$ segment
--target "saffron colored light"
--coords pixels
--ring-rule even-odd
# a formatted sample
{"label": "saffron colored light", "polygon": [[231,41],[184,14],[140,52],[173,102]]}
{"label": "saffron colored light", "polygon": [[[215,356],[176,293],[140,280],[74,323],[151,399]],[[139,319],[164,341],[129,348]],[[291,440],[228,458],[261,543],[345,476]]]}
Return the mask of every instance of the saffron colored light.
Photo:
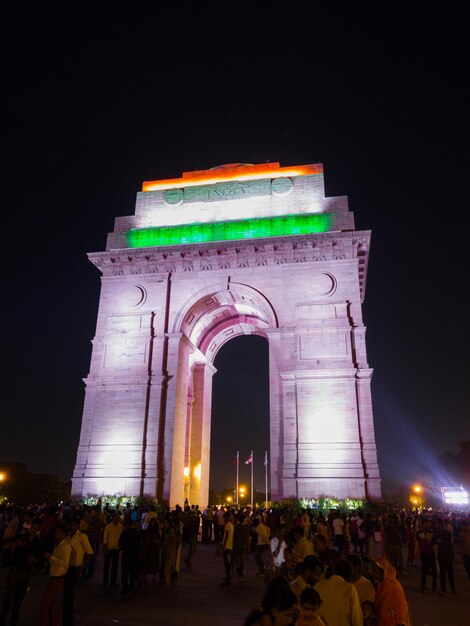
{"label": "saffron colored light", "polygon": [[166,246],[223,241],[242,240],[326,232],[329,228],[331,223],[331,214],[320,214],[292,215],[268,218],[240,220],[229,222],[204,223],[141,229],[131,229],[127,234],[128,245],[132,248]]}
{"label": "saffron colored light", "polygon": [[321,164],[316,164],[288,167],[280,167],[278,162],[258,165],[242,164],[233,164],[202,171],[184,172],[182,178],[150,181],[144,181],[142,188],[143,192],[155,191],[159,190],[193,186],[204,184],[213,184],[218,182],[231,181],[242,181],[269,178],[288,177],[322,174],[323,169]]}

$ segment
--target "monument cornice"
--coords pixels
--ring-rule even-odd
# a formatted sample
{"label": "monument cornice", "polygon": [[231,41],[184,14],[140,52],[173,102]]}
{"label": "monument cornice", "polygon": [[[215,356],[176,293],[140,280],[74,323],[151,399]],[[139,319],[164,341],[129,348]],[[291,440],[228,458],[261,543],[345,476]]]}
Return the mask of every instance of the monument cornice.
{"label": "monument cornice", "polygon": [[192,244],[164,247],[130,248],[113,249],[102,252],[87,253],[89,260],[100,270],[104,277],[116,277],[125,275],[183,273],[221,271],[280,266],[299,266],[303,263],[312,262],[316,263],[351,260],[358,260],[358,274],[362,300],[364,296],[370,241],[370,231],[334,231],[325,233],[238,241]]}

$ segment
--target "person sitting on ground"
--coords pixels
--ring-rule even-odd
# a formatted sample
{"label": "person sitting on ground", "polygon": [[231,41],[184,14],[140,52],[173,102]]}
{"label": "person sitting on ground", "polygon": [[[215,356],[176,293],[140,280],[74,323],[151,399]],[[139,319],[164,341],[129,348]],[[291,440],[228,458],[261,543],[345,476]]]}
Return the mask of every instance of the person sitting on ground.
{"label": "person sitting on ground", "polygon": [[245,626],[294,626],[298,613],[297,598],[284,579],[280,577],[275,577],[269,584],[265,594],[261,603],[261,607],[250,614],[245,622]]}
{"label": "person sitting on ground", "polygon": [[316,590],[312,588],[305,588],[301,594],[300,599],[300,616],[294,626],[326,626],[324,622],[317,613],[322,602],[320,596]]}

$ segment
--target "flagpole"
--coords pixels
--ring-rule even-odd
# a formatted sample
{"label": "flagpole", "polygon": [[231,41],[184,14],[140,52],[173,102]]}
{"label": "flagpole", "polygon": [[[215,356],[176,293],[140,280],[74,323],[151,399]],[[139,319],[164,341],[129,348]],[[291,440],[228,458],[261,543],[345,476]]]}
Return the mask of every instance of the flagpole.
{"label": "flagpole", "polygon": [[239,451],[237,451],[236,460],[236,467],[237,465],[236,472],[236,503],[238,506],[239,500]]}
{"label": "flagpole", "polygon": [[266,510],[268,507],[268,499],[269,501],[268,494],[268,474],[267,467],[268,469],[268,464],[267,449],[265,452],[265,459],[264,463],[265,467],[265,490]]}
{"label": "flagpole", "polygon": [[254,496],[254,482],[253,478],[254,458],[254,454],[252,450],[251,452],[251,459],[252,457],[251,466],[251,509],[253,512]]}

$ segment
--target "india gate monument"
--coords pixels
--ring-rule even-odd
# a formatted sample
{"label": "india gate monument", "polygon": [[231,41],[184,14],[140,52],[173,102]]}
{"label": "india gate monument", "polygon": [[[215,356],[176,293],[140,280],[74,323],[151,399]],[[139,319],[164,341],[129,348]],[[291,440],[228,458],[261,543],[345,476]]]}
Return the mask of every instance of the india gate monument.
{"label": "india gate monument", "polygon": [[170,503],[207,504],[209,483],[212,381],[216,353],[226,342],[239,335],[256,334],[266,338],[269,347],[270,469],[271,500],[324,496],[380,499],[381,483],[377,459],[370,387],[372,372],[368,365],[361,305],[364,299],[371,231],[356,231],[346,196],[325,197],[322,164],[281,167],[279,163],[256,165],[234,163],[203,171],[185,172],[181,178],[145,182],[137,197],[134,215],[116,218],[114,231],[108,235],[106,251],[87,255],[102,274],[101,296],[85,397],[82,425],[72,488],[72,495],[149,495]]}

